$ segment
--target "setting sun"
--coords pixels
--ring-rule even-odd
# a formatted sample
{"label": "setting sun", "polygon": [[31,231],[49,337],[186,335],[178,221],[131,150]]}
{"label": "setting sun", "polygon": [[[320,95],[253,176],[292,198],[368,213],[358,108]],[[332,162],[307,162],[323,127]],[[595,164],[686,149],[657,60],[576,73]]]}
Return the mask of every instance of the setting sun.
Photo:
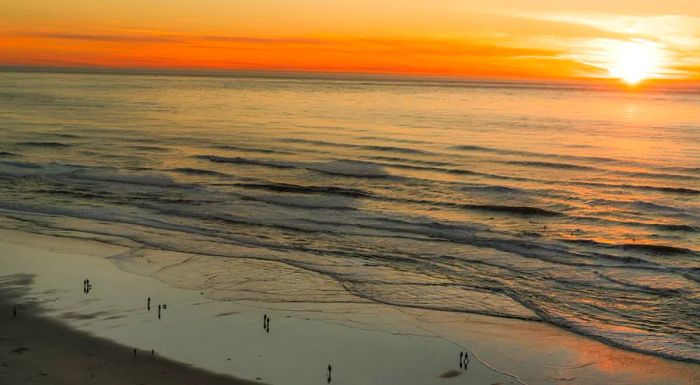
{"label": "setting sun", "polygon": [[650,77],[658,75],[662,66],[663,56],[661,49],[654,44],[647,41],[638,40],[636,41],[622,42],[610,47],[609,72],[612,77],[618,78],[630,85],[634,85]]}

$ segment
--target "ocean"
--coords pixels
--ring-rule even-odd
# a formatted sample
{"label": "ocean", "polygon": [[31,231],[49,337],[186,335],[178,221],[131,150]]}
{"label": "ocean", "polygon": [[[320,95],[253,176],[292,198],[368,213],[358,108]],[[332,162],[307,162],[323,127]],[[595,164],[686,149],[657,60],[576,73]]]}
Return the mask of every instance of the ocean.
{"label": "ocean", "polygon": [[[684,361],[700,362],[700,92],[696,90],[622,90],[589,86],[395,79],[189,76],[0,72],[0,226],[53,235],[96,239],[132,246],[132,257],[159,250],[207,257],[182,259],[141,273],[196,289],[218,292],[221,299],[293,302],[373,301],[397,306],[472,313],[544,322],[623,348]],[[231,260],[277,262],[234,271],[226,262]],[[343,294],[322,284],[332,281],[343,285]],[[158,265],[158,253],[149,256]]]}

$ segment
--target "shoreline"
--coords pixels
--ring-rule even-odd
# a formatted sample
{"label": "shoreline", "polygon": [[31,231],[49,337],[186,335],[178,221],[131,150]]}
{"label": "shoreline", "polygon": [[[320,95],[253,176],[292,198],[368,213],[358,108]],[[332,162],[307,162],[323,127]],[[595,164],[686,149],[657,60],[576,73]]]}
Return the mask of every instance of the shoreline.
{"label": "shoreline", "polygon": [[[410,309],[425,310],[439,312],[463,314],[473,316],[491,317],[508,320],[540,323],[581,337],[599,342],[608,346],[630,352],[676,362],[692,364],[700,364],[700,361],[690,358],[684,358],[646,350],[618,343],[613,340],[588,333],[584,330],[579,330],[569,325],[554,322],[537,317],[522,317],[510,315],[502,315],[491,314],[487,312],[454,310],[416,306],[409,304],[396,304],[389,302],[385,302],[356,293],[346,292],[346,288],[342,288],[343,294],[350,298],[356,298],[361,302]],[[37,235],[77,240],[92,241],[115,247],[120,247],[127,251],[113,255],[103,256],[110,260],[122,271],[157,279],[171,286],[183,289],[198,291],[202,288],[190,287],[185,284],[155,277],[126,265],[122,257],[133,254],[133,249],[148,248],[148,244],[142,245],[137,241],[127,238],[126,242],[117,236],[98,233],[84,233],[97,238],[85,238],[68,235],[35,233],[24,229],[17,230]],[[313,274],[318,274],[312,270],[306,270],[298,266],[281,261],[273,261],[246,256],[239,259],[247,262],[279,264],[294,269],[300,269]],[[220,257],[230,259],[226,256],[209,253],[192,254],[208,258],[216,258]],[[246,301],[246,299],[234,299],[222,298],[214,295],[210,298],[226,301]],[[161,250],[166,254],[182,254],[181,252],[170,250]],[[0,231],[15,231],[0,226]],[[330,303],[341,303],[344,301],[330,301]],[[68,230],[71,234],[78,231]],[[10,217],[13,221],[18,219]],[[276,303],[274,301],[264,303]]]}
{"label": "shoreline", "polygon": [[[199,315],[191,320],[193,325],[216,326],[211,319],[239,319],[226,325],[237,328],[249,321],[241,320],[244,314],[259,312],[273,315],[273,334],[288,328],[302,335],[312,329],[326,333],[327,338],[338,338],[347,342],[358,338],[360,343],[349,348],[351,359],[338,359],[354,369],[340,367],[356,379],[373,364],[362,360],[368,346],[378,339],[382,348],[394,344],[405,344],[398,349],[416,350],[431,345],[439,359],[428,363],[420,352],[392,351],[393,356],[384,363],[393,367],[387,373],[366,377],[370,383],[381,383],[394,378],[392,371],[402,367],[414,377],[417,373],[439,383],[461,380],[467,375],[476,384],[517,383],[516,377],[529,384],[555,384],[563,381],[573,384],[587,384],[614,380],[623,384],[628,377],[640,380],[631,383],[658,384],[692,384],[693,378],[700,374],[700,366],[673,361],[618,349],[584,337],[576,336],[550,325],[467,314],[404,308],[378,304],[333,304],[230,302],[215,300],[201,301],[201,293],[173,288],[150,277],[120,270],[111,259],[121,247],[96,245],[96,241],[69,239],[2,230],[0,239],[3,244],[31,244],[34,250],[50,249],[47,254],[55,256],[60,250],[93,255],[70,261],[88,271],[105,270],[105,276],[115,275],[127,280],[136,279],[140,284],[157,286],[166,293],[191,295],[190,304],[209,311],[210,316]],[[66,307],[75,306],[79,309],[88,305],[78,302],[67,304],[46,301],[51,308],[48,321],[83,331],[123,343],[125,337],[116,331],[132,327],[131,322],[149,324],[153,320],[141,320],[130,308],[127,315],[108,312],[101,318],[124,317],[112,324],[97,317],[55,320],[56,316],[66,315]],[[309,369],[302,366],[324,357],[323,346],[317,341],[307,342],[315,347],[308,352],[309,356],[289,358],[287,354],[294,354],[303,338],[290,333],[282,340],[260,348],[261,355],[277,354],[276,350],[285,350],[281,355],[289,366],[301,371]],[[469,370],[453,378],[443,378],[457,365],[444,365],[443,361],[464,347],[481,363],[472,363]],[[256,336],[241,343],[238,352],[258,349],[255,345],[268,343]],[[269,373],[274,379],[289,378],[288,382],[272,380],[272,383],[304,383],[297,372],[286,377],[279,373]],[[208,371],[239,375],[235,370],[217,369],[216,365],[204,368]],[[173,359],[200,367],[204,366],[187,358],[186,354]],[[216,342],[218,330],[211,329],[212,343]],[[18,265],[17,269],[34,270],[34,266]],[[276,371],[263,365],[257,368],[261,371]],[[418,367],[407,370],[412,359]],[[174,303],[175,312],[180,311],[179,306],[187,304]],[[177,332],[179,324],[166,325]],[[136,317],[128,324],[123,323],[127,317]],[[250,322],[257,322],[257,314],[252,314]],[[183,347],[173,346],[175,355]],[[123,312],[127,305],[122,303],[119,311]],[[268,381],[268,375],[261,375],[262,381]],[[334,379],[334,383],[342,383],[343,379]],[[39,298],[47,295],[33,292]],[[239,334],[237,342],[246,338]],[[255,379],[249,374],[240,377]],[[95,284],[99,289],[102,279]]]}

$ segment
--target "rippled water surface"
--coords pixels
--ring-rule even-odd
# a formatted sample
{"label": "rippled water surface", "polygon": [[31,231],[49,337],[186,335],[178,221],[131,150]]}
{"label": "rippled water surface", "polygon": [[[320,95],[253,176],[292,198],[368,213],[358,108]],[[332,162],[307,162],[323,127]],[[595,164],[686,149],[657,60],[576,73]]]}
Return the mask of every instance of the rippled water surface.
{"label": "rippled water surface", "polygon": [[[509,84],[250,78],[0,73],[0,215],[8,219],[4,225],[70,236],[80,232],[128,240],[147,249],[211,255],[205,262],[197,258],[178,260],[177,275],[189,271],[207,272],[203,286],[239,298],[284,301],[335,301],[340,295],[319,285],[301,298],[292,288],[272,297],[261,283],[254,290],[240,289],[251,281],[275,282],[276,270],[246,271],[246,283],[230,281],[235,271],[224,274],[226,260],[241,257],[281,261],[287,265],[341,283],[354,300],[545,321],[622,347],[700,363],[700,94],[696,92],[630,92],[572,87]],[[317,285],[301,274],[294,285]],[[295,274],[285,273],[285,279],[294,281]]]}

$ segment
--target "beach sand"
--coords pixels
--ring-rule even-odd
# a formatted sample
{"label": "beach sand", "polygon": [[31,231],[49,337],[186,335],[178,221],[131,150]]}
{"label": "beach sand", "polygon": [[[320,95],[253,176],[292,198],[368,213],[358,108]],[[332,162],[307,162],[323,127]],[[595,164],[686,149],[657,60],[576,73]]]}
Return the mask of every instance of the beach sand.
{"label": "beach sand", "polygon": [[[333,384],[530,384],[694,384],[700,376],[699,366],[621,350],[542,323],[447,312],[403,308],[371,303],[303,303],[264,303],[249,301],[222,301],[209,298],[208,293],[173,287],[148,276],[118,270],[113,258],[129,249],[100,242],[0,230],[2,314],[0,383],[20,384],[141,383],[177,384],[246,383],[234,377],[272,384],[301,384],[326,383],[326,366],[333,364]],[[471,361],[467,371],[458,366],[459,351],[470,351]],[[88,295],[82,291],[82,279],[89,278],[95,287]],[[262,328],[263,314],[272,318],[270,334]],[[169,305],[158,320],[155,307],[162,302]],[[11,318],[12,303],[21,305],[19,318]],[[146,310],[146,297],[154,299],[151,311]],[[136,361],[133,357],[133,348],[140,349]],[[150,359],[150,349],[156,350],[156,359]]]}
{"label": "beach sand", "polygon": [[[152,357],[150,351],[138,351],[135,357],[132,349],[70,328],[60,322],[38,315],[35,306],[24,303],[16,318],[11,316],[12,305],[16,300],[8,290],[3,290],[0,299],[0,307],[3,311],[0,320],[0,383],[17,385],[28,384],[74,385],[81,384],[235,384],[241,385],[254,383],[226,376],[215,374],[164,358],[158,355]],[[6,278],[3,284],[9,284],[13,280]]]}

